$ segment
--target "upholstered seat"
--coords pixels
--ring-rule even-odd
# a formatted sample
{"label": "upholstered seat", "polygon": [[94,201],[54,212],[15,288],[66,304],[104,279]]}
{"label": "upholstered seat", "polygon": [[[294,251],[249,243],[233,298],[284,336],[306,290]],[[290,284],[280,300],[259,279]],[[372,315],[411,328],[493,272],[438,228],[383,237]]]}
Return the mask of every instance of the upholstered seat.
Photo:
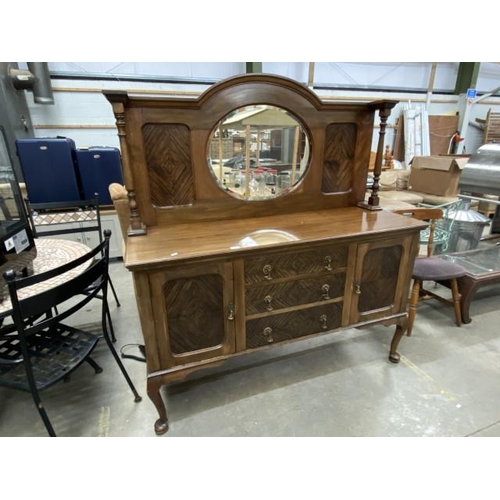
{"label": "upholstered seat", "polygon": [[451,262],[445,261],[436,257],[426,258],[416,258],[413,273],[413,278],[423,281],[441,281],[460,278],[465,274],[464,269],[460,266]]}

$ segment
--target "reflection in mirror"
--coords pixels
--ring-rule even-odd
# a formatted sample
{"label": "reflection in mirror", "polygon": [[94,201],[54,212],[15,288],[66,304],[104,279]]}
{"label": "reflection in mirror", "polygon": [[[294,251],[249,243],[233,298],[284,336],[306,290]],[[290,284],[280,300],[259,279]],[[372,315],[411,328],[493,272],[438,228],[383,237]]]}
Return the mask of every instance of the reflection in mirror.
{"label": "reflection in mirror", "polygon": [[233,111],[219,122],[212,133],[208,146],[208,164],[219,185],[231,195],[239,199],[252,200],[269,199],[286,194],[296,186],[304,175],[309,163],[310,142],[304,129],[296,118],[284,109],[266,105],[252,105]]}
{"label": "reflection in mirror", "polygon": [[292,234],[288,232],[279,230],[259,230],[248,234],[238,242],[240,247],[244,247],[259,246],[280,243],[292,241],[296,241],[299,239]]}
{"label": "reflection in mirror", "polygon": [[10,227],[20,220],[19,208],[18,208],[20,200],[17,197],[13,186],[16,181],[14,176],[13,169],[9,155],[6,142],[3,134],[3,130],[0,129],[0,238],[8,233]]}

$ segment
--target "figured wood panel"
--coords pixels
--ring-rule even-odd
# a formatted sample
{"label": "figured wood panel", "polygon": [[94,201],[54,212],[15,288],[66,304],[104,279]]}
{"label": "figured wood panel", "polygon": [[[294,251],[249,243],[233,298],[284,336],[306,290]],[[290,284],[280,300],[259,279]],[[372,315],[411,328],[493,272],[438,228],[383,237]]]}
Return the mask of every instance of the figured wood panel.
{"label": "figured wood panel", "polygon": [[245,282],[247,286],[260,283],[268,283],[278,279],[284,279],[307,274],[331,272],[340,267],[345,267],[347,263],[348,245],[342,245],[340,246],[327,246],[309,251],[271,255],[264,257],[249,258],[245,260]]}
{"label": "figured wood panel", "polygon": [[246,345],[247,349],[255,348],[296,338],[324,331],[328,331],[340,327],[342,316],[342,302],[304,309],[302,310],[269,316],[262,318],[247,321],[246,330],[247,340]]}
{"label": "figured wood panel", "polygon": [[329,193],[349,191],[352,187],[352,174],[354,162],[357,131],[357,125],[353,123],[349,124],[331,124],[326,127],[325,134],[325,146],[323,168],[322,185],[321,189],[323,193]]}
{"label": "figured wood panel", "polygon": [[402,246],[394,246],[385,248],[376,248],[368,251],[364,258],[362,276],[362,292],[359,299],[358,305],[358,309],[360,313],[391,306],[395,300],[396,287],[399,275],[399,269],[403,251]]}
{"label": "figured wood panel", "polygon": [[178,124],[146,124],[142,129],[150,187],[150,199],[153,206],[164,207],[182,205],[187,205],[193,203],[195,198],[190,145],[190,132],[187,126]]}
{"label": "figured wood panel", "polygon": [[259,287],[250,289],[246,291],[246,314],[251,315],[303,304],[323,301],[338,298],[344,296],[345,278],[345,272],[333,274],[318,278],[305,279]]}
{"label": "figured wood panel", "polygon": [[217,346],[223,343],[224,335],[223,277],[219,275],[203,275],[194,277],[184,278],[168,281],[164,286],[164,296],[167,313],[168,329],[171,350],[172,354],[181,354]]}

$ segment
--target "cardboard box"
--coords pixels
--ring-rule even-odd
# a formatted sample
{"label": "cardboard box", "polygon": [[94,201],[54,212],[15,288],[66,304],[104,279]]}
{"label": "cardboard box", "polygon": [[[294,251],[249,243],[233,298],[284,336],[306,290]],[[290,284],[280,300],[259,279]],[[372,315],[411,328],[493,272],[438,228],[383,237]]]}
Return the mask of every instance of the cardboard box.
{"label": "cardboard box", "polygon": [[458,187],[460,175],[462,170],[469,160],[469,157],[446,156],[422,156],[414,157],[411,163],[411,170],[409,182],[409,190],[441,196],[454,196],[458,194]]}

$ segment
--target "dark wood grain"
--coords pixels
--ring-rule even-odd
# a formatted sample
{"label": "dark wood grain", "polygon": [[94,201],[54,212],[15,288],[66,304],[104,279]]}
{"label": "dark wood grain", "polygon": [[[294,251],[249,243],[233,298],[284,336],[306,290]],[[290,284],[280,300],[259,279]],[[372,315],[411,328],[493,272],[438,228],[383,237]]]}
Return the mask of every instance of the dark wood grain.
{"label": "dark wood grain", "polygon": [[196,277],[173,280],[166,283],[164,287],[164,295],[168,320],[170,346],[172,354],[181,354],[208,348],[222,344],[224,336],[223,281],[221,275],[205,275]]}
{"label": "dark wood grain", "polygon": [[345,268],[347,261],[348,248],[346,245],[334,246],[330,245],[324,246],[311,250],[291,252],[287,252],[261,257],[247,258],[245,261],[245,282],[247,286],[254,284],[264,284],[302,275],[307,275],[316,273],[331,273],[340,268]]}
{"label": "dark wood grain", "polygon": [[323,174],[321,190],[324,193],[344,192],[349,191],[352,187],[353,164],[355,157],[355,149],[357,130],[356,124],[330,124],[326,127],[325,136],[325,148],[323,166]]}
{"label": "dark wood grain", "polygon": [[189,129],[185,125],[167,124],[146,124],[143,128],[144,146],[146,154],[148,173],[151,190],[151,201],[154,206],[163,207],[182,205],[188,205],[194,201],[194,182],[191,168],[190,139]]}
{"label": "dark wood grain", "polygon": [[344,296],[345,290],[345,272],[342,272],[315,278],[308,278],[252,288],[246,290],[246,314],[249,315],[274,311],[298,305],[337,299]]}
{"label": "dark wood grain", "polygon": [[395,302],[396,287],[398,276],[398,272],[403,254],[403,250],[399,245],[387,248],[378,248],[368,251],[364,258],[363,269],[362,291],[358,306],[359,311],[363,313],[372,310],[391,306]]}
{"label": "dark wood grain", "polygon": [[323,331],[328,331],[339,327],[341,323],[342,313],[342,303],[336,303],[317,307],[304,309],[297,311],[280,314],[248,321],[246,329],[247,331],[247,349],[249,349],[278,343],[300,337]]}

